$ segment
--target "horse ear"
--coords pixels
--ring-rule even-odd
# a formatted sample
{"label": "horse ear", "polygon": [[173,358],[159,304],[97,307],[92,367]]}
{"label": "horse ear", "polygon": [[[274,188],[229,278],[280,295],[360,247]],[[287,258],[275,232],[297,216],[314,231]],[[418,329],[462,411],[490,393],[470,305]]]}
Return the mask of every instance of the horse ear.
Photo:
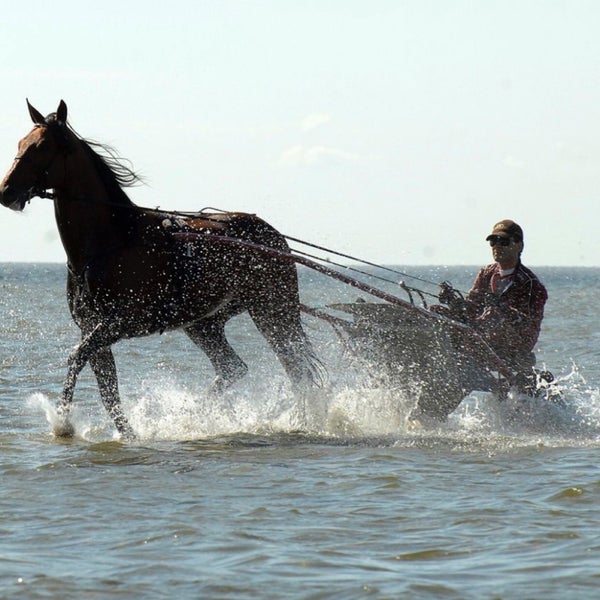
{"label": "horse ear", "polygon": [[57,118],[58,123],[62,125],[66,123],[67,119],[67,105],[61,98],[58,108],[56,112]]}
{"label": "horse ear", "polygon": [[28,99],[26,99],[29,112],[30,115],[32,120],[35,124],[44,124],[45,122],[45,117],[36,109],[29,103]]}

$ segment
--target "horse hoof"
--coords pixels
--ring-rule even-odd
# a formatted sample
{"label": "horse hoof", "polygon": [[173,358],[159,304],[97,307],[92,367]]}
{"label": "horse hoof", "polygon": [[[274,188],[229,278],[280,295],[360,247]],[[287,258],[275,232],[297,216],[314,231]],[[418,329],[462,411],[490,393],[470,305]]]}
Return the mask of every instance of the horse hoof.
{"label": "horse hoof", "polygon": [[53,424],[53,433],[55,437],[62,438],[72,438],[75,434],[75,430],[73,426],[68,419],[61,419]]}
{"label": "horse hoof", "polygon": [[136,441],[137,437],[132,428],[128,426],[128,428],[119,431],[120,437],[122,441],[127,442],[131,442]]}
{"label": "horse hoof", "polygon": [[407,421],[407,431],[410,432],[415,432],[423,430],[424,428],[423,424],[419,418],[415,417],[409,417]]}
{"label": "horse hoof", "polygon": [[217,376],[213,382],[207,390],[207,394],[209,398],[218,398],[223,395],[224,391],[226,390],[228,386],[225,381],[221,376]]}

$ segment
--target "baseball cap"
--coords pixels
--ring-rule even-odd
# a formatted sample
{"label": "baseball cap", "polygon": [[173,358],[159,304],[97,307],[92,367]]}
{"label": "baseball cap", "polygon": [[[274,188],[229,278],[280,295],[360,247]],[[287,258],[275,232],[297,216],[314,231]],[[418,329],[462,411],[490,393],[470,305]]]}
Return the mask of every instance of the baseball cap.
{"label": "baseball cap", "polygon": [[512,220],[506,219],[507,220],[502,220],[496,223],[493,227],[492,233],[485,238],[489,240],[492,236],[496,236],[508,238],[513,238],[523,242],[524,237],[522,228]]}

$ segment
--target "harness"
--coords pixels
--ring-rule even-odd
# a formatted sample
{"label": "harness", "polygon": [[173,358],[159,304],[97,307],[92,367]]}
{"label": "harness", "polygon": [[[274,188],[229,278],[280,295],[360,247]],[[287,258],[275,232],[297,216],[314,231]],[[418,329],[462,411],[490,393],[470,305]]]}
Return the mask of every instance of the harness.
{"label": "harness", "polygon": [[[55,193],[47,191],[49,188],[45,181],[54,162],[58,157],[66,158],[69,153],[68,144],[66,138],[62,135],[58,135],[58,139],[57,144],[60,150],[52,155],[45,168],[42,169],[36,179],[33,186],[27,190],[28,197],[25,202],[28,204],[33,197],[40,197],[54,200],[56,197]],[[17,155],[13,161],[19,161],[30,162],[30,159],[24,155]],[[38,124],[36,127],[49,127],[49,125]],[[66,162],[65,165],[65,171],[63,179],[66,179]]]}

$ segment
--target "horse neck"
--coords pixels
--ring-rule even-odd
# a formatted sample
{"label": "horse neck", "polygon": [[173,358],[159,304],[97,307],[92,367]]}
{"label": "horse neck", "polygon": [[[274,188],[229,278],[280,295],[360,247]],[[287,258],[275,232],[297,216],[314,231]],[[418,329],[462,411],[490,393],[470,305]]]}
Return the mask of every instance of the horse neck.
{"label": "horse neck", "polygon": [[77,176],[65,177],[65,182],[54,190],[55,194],[54,204],[56,221],[63,246],[70,264],[76,272],[80,272],[95,259],[126,243],[128,225],[131,218],[133,205],[122,191],[118,196],[109,187],[120,189],[117,185],[108,186],[90,160],[85,160],[78,154],[68,156],[65,171],[68,176],[71,172]]}

